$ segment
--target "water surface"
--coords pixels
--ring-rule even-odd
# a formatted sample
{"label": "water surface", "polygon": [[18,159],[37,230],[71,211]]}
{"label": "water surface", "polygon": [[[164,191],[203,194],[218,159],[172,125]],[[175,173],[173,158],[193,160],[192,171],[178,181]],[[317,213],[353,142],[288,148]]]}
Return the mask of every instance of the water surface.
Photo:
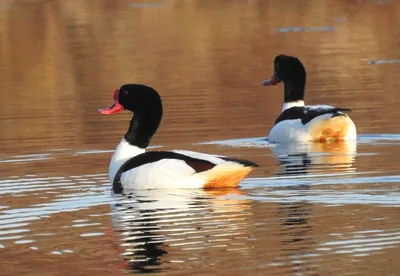
{"label": "water surface", "polygon": [[[129,273],[148,273],[168,275],[397,275],[400,270],[400,223],[399,219],[400,191],[399,77],[399,21],[400,3],[396,1],[272,1],[37,1],[0,1],[0,127],[0,275],[70,275],[72,270],[78,275],[125,275]],[[108,178],[108,164],[114,149],[126,130],[130,114],[100,117],[96,110],[110,104],[113,90],[125,83],[145,83],[157,89],[163,98],[164,116],[161,126],[151,143],[153,149],[185,149],[249,159],[260,164],[241,184],[240,189],[212,191],[174,190],[132,191],[116,196],[111,193]],[[269,144],[267,135],[281,108],[282,86],[261,88],[261,81],[272,74],[272,58],[281,53],[296,55],[304,62],[308,73],[306,101],[313,104],[329,104],[353,108],[352,116],[360,134],[356,143],[311,144],[282,146]]]}

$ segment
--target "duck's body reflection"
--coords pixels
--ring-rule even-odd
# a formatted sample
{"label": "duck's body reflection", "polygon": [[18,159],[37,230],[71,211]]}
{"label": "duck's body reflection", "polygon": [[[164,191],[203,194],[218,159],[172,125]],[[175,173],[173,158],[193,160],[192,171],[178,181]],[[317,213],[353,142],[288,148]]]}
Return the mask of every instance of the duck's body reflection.
{"label": "duck's body reflection", "polygon": [[276,144],[271,149],[273,155],[279,162],[282,172],[278,172],[277,175],[294,175],[307,174],[311,172],[319,173],[320,172],[350,172],[356,170],[353,166],[357,146],[355,141],[340,141],[342,142],[326,143],[306,143]]}
{"label": "duck's body reflection", "polygon": [[[287,144],[278,144],[271,148],[274,156],[278,160],[281,171],[277,171],[276,175],[281,176],[287,176],[302,175],[311,173],[342,172],[348,172],[356,170],[353,166],[356,151],[356,143],[351,141],[345,142],[325,143]],[[281,236],[282,253],[278,260],[281,262],[289,261],[286,265],[291,267],[293,273],[308,273],[312,271],[316,274],[316,268],[312,266],[312,262],[307,262],[303,259],[316,253],[314,251],[315,243],[312,237],[314,237],[312,224],[309,223],[309,219],[312,215],[313,208],[313,204],[305,200],[298,200],[281,203],[278,209],[278,216],[282,217],[281,230]],[[291,190],[295,189],[297,193],[308,193],[310,189],[310,185],[298,185],[285,188]],[[279,189],[286,189],[282,187]]]}
{"label": "duck's body reflection", "polygon": [[[116,196],[116,203],[113,207],[113,226],[114,232],[118,232],[120,236],[120,246],[124,257],[128,264],[127,269],[143,273],[161,272],[163,264],[173,261],[185,261],[185,257],[181,250],[189,250],[193,247],[205,248],[215,245],[216,239],[212,233],[216,234],[220,232],[226,233],[238,231],[244,226],[239,224],[243,216],[248,216],[251,212],[241,212],[249,208],[248,200],[219,197],[227,195],[241,193],[237,189],[216,191],[175,189],[177,190],[137,190],[129,194],[120,195]],[[197,252],[193,250],[190,257],[196,258]]]}

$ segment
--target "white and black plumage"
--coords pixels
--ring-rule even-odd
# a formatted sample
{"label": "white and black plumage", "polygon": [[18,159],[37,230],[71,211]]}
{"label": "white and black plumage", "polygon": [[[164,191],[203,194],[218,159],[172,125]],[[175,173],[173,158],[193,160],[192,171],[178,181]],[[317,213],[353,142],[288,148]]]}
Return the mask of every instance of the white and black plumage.
{"label": "white and black plumage", "polygon": [[322,142],[336,140],[351,140],[356,139],[356,128],[354,123],[345,112],[352,110],[348,108],[335,107],[328,105],[304,105],[304,96],[306,80],[306,72],[304,66],[298,58],[284,55],[278,55],[274,61],[274,75],[269,79],[263,82],[263,86],[274,85],[280,82],[284,82],[284,102],[282,110],[269,134],[269,141],[274,143],[291,142],[304,142],[315,141]]}
{"label": "white and black plumage", "polygon": [[250,161],[183,150],[165,151],[144,151],[158,128],[162,117],[162,104],[160,96],[153,88],[138,84],[127,84],[114,91],[113,98],[114,102],[111,107],[100,110],[100,113],[107,115],[121,112],[126,109],[134,113],[127,132],[115,151],[109,166],[109,176],[115,193],[119,193],[126,189],[186,188],[208,188],[237,187],[239,183],[252,169],[258,165]]}

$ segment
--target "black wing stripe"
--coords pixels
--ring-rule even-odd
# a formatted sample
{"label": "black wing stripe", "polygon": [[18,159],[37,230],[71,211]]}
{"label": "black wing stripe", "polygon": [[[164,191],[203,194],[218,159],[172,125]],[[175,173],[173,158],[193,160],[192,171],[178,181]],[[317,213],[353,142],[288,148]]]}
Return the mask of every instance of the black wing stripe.
{"label": "black wing stripe", "polygon": [[152,151],[140,154],[130,159],[123,164],[117,172],[115,177],[113,181],[113,189],[115,193],[122,193],[123,189],[121,182],[121,175],[125,172],[143,165],[159,161],[163,159],[174,159],[181,160],[185,162],[196,171],[196,173],[208,170],[214,168],[215,164],[209,161],[190,157],[185,155],[174,152],[168,151]]}
{"label": "black wing stripe", "polygon": [[197,160],[193,159],[195,160],[185,160],[186,164],[193,168],[196,172],[197,173],[198,173],[209,170],[215,167],[215,164],[212,163],[208,161],[202,160]]}
{"label": "black wing stripe", "polygon": [[351,111],[351,109],[345,108],[339,108],[333,107],[331,108],[311,109],[306,109],[306,111],[302,119],[301,120],[303,124],[304,125],[308,123],[315,118],[322,115],[329,114],[335,114],[339,112],[347,111]]}
{"label": "black wing stripe", "polygon": [[305,108],[303,107],[293,107],[285,110],[279,115],[275,122],[275,125],[282,121],[289,120],[302,119],[305,113]]}
{"label": "black wing stripe", "polygon": [[218,157],[226,161],[235,162],[240,164],[246,167],[259,167],[259,165],[258,164],[248,160],[232,158],[228,157]]}
{"label": "black wing stripe", "polygon": [[334,114],[340,112],[348,111],[352,111],[351,109],[347,108],[338,108],[334,107],[330,108],[317,108],[297,107],[293,107],[285,110],[279,115],[275,122],[275,125],[282,121],[289,120],[293,120],[300,119],[303,124],[304,125],[308,123],[315,118],[322,115],[331,113]]}

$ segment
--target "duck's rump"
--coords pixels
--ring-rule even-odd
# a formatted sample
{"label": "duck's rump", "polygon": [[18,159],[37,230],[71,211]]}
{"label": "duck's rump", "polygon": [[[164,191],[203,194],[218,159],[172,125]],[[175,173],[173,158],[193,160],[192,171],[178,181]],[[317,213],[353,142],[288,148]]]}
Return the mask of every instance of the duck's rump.
{"label": "duck's rump", "polygon": [[316,141],[324,142],[325,141],[356,139],[356,129],[353,121],[343,112],[351,110],[348,108],[343,108],[324,105],[316,105],[314,106],[298,106],[289,108],[283,111],[277,119],[274,126],[271,130],[269,137],[271,142],[284,142],[297,141],[301,142]]}
{"label": "duck's rump", "polygon": [[[155,188],[171,187],[184,188],[207,188],[228,185],[226,182],[235,179],[240,179],[229,187],[236,186],[240,180],[250,172],[253,167],[257,167],[258,165],[250,161],[200,153],[189,151],[152,151],[137,155],[124,163],[118,171],[113,181],[113,188],[114,192],[119,193],[125,188],[144,188],[148,189]],[[223,184],[220,179],[225,179]],[[211,181],[213,184],[206,185]]]}
{"label": "duck's rump", "polygon": [[348,116],[340,114],[325,114],[317,117],[308,123],[307,129],[310,135],[311,141],[321,142],[354,139],[356,138],[356,129],[354,124],[352,120]]}

